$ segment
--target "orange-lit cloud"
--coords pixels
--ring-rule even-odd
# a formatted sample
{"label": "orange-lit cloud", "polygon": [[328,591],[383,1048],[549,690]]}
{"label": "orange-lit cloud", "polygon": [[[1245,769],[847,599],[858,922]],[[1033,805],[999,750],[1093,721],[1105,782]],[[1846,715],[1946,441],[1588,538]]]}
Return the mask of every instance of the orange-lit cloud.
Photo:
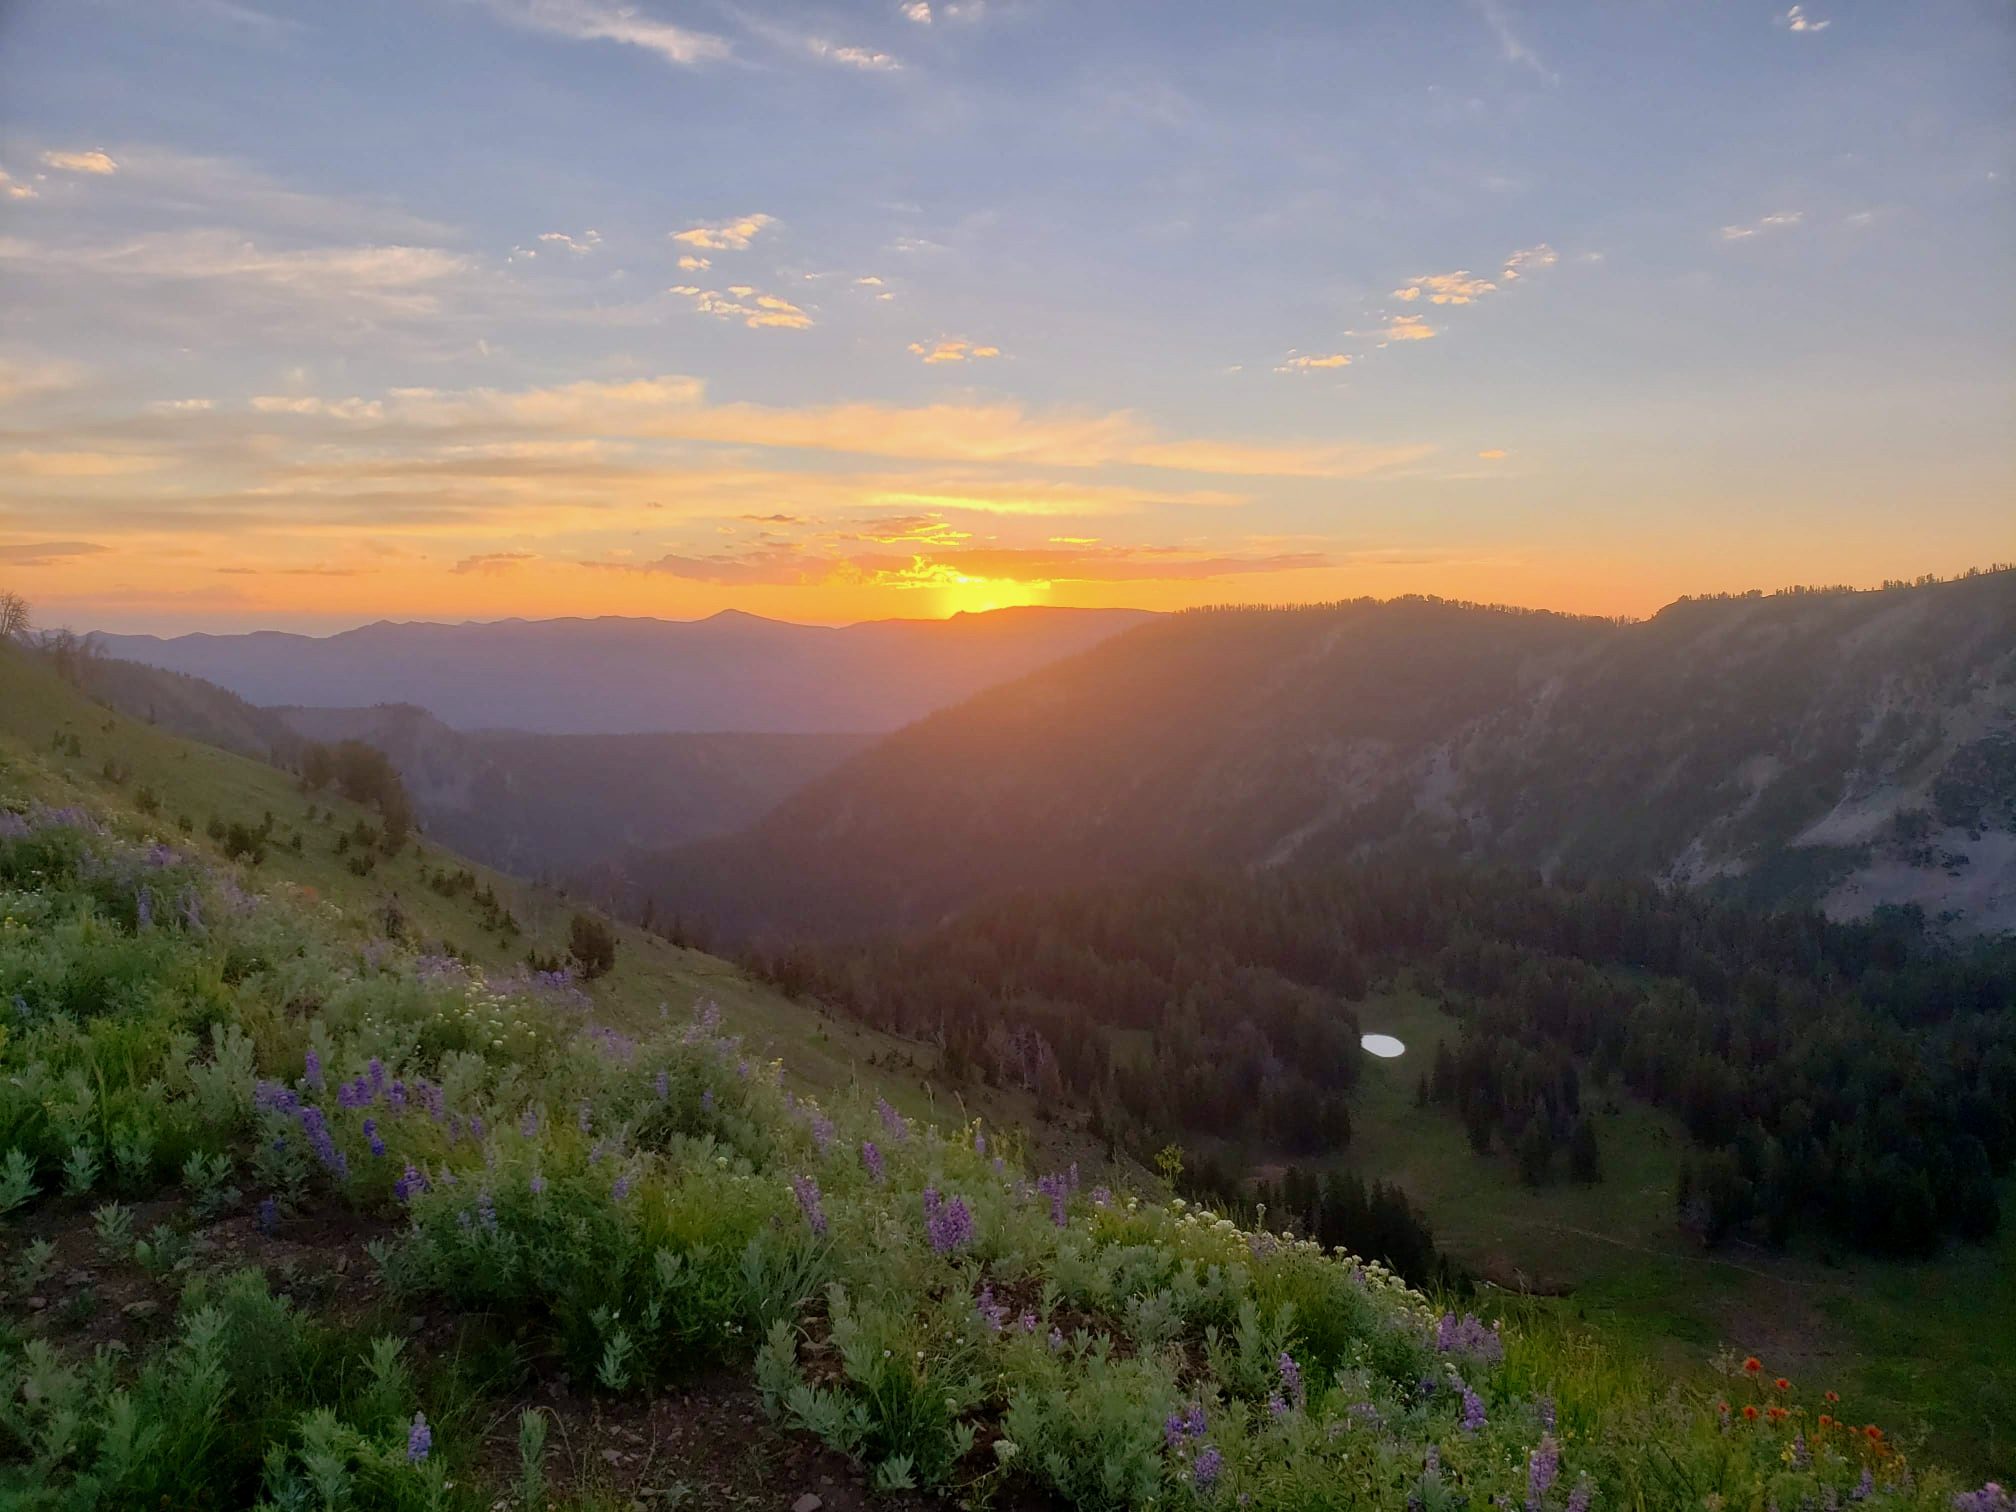
{"label": "orange-lit cloud", "polygon": [[1348,355],[1340,353],[1317,355],[1308,354],[1291,356],[1277,366],[1276,371],[1281,372],[1339,369],[1350,365],[1353,359]]}
{"label": "orange-lit cloud", "polygon": [[999,348],[992,345],[977,345],[963,339],[942,339],[934,343],[911,342],[907,349],[911,354],[916,355],[927,365],[952,362],[963,362],[974,359],[989,359],[1001,356]]}
{"label": "orange-lit cloud", "polygon": [[1438,335],[1437,330],[1420,317],[1408,314],[1394,316],[1380,333],[1387,341],[1414,341],[1432,339]]}
{"label": "orange-lit cloud", "polygon": [[78,151],[53,150],[42,153],[41,161],[47,166],[62,171],[98,176],[109,176],[117,173],[119,165],[105,152],[93,149]]}
{"label": "orange-lit cloud", "polygon": [[672,241],[709,251],[746,250],[757,235],[776,222],[768,214],[756,213],[725,222],[697,225],[672,234]]}

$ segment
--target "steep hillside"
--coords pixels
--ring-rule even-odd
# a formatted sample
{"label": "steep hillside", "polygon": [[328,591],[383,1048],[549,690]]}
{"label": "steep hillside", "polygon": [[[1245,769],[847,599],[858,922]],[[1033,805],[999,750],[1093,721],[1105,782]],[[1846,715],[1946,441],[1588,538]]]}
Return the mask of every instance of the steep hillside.
{"label": "steep hillside", "polygon": [[460,732],[411,704],[356,709],[281,708],[269,715],[296,738],[326,743],[357,738],[383,751],[400,772],[426,833],[443,844],[517,875],[551,877],[606,861],[647,840],[707,838],[746,826],[868,744],[871,736],[841,734],[701,734],[557,735],[502,731]]}
{"label": "steep hillside", "polygon": [[1292,609],[1194,612],[1151,624],[906,728],[792,799],[745,834],[649,859],[633,869],[636,890],[687,912],[708,908],[739,932],[842,931],[917,924],[990,892],[1204,864],[1273,865],[1399,844],[1568,872],[1635,874],[1717,885],[1765,902],[1821,900],[1845,916],[1887,901],[1914,901],[1976,930],[2016,925],[2016,572],[1933,585],[1680,602],[1646,623],[1622,624],[1415,599]]}
{"label": "steep hillside", "polygon": [[958,615],[946,620],[891,620],[834,628],[783,623],[729,610],[696,622],[614,618],[452,624],[380,623],[325,638],[283,634],[96,637],[108,655],[203,677],[259,704],[346,707],[391,703],[418,704],[457,729],[509,729],[550,733],[720,732],[819,733],[890,730],[996,683],[1078,651],[1152,617],[1140,611],[1035,608]]}
{"label": "steep hillside", "polygon": [[[373,827],[376,815],[329,794],[304,795],[293,776],[263,763],[181,738],[91,702],[40,658],[0,644],[0,777],[12,793],[62,809],[77,804],[120,814],[195,852],[216,852],[209,831],[238,825],[259,839],[259,859],[248,875],[256,884],[323,901],[351,917],[395,920],[400,934],[503,976],[520,967],[528,950],[561,955],[573,906],[560,894],[512,880],[423,839],[388,857],[355,842],[357,827]],[[725,961],[677,947],[641,930],[619,927],[618,968],[584,988],[599,1020],[623,1029],[657,1022],[661,1003],[683,1012],[705,998],[734,1015],[753,1048],[767,1056],[789,1052],[793,1074],[813,1086],[841,1087],[862,1078],[882,1082],[890,1098],[923,1109],[918,1076],[931,1062],[930,1050],[860,1030],[765,988]]]}
{"label": "steep hillside", "polygon": [[2001,1511],[2007,1498],[1928,1462],[1910,1425],[1872,1420],[1865,1403],[1753,1357],[1712,1384],[1676,1381],[1516,1303],[1489,1320],[1443,1307],[1351,1253],[1025,1163],[1015,1139],[975,1123],[931,1124],[867,1097],[808,1098],[751,1054],[735,1014],[704,1009],[619,1033],[582,1008],[574,983],[486,971],[190,844],[167,843],[122,808],[36,802],[49,777],[10,755],[0,787],[0,1192],[8,1260],[0,1284],[0,1504],[27,1512],[209,1507],[415,1512],[664,1507],[930,1512],[976,1507],[1308,1511],[1341,1505],[1533,1509],[1875,1505],[1911,1512]]}

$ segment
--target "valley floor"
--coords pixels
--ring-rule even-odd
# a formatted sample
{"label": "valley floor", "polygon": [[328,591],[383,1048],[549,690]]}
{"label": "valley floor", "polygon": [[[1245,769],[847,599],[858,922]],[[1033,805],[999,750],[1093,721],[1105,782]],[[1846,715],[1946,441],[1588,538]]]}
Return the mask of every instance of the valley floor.
{"label": "valley floor", "polygon": [[[1409,1048],[1398,1060],[1369,1059],[1353,1108],[1353,1136],[1345,1164],[1364,1177],[1396,1181],[1428,1211],[1439,1244],[1494,1287],[1529,1295],[1674,1369],[1700,1369],[1731,1353],[1756,1352],[1797,1379],[1830,1381],[1889,1420],[1920,1424],[1939,1459],[1989,1472],[2016,1463],[2016,1222],[1986,1245],[1954,1245],[1935,1261],[1891,1263],[1805,1245],[1784,1253],[1731,1241],[1710,1251],[1676,1227],[1673,1198],[1686,1137],[1674,1120],[1619,1089],[1584,1087],[1585,1106],[1595,1109],[1605,1179],[1587,1187],[1558,1178],[1538,1190],[1521,1185],[1509,1155],[1473,1156],[1459,1122],[1442,1109],[1415,1106],[1415,1084],[1443,1039],[1455,1044],[1457,1024],[1419,994],[1395,993],[1369,999],[1357,1009],[1365,1031],[1394,1034]],[[2016,1211],[2016,1183],[2009,1184],[2004,1211]]]}

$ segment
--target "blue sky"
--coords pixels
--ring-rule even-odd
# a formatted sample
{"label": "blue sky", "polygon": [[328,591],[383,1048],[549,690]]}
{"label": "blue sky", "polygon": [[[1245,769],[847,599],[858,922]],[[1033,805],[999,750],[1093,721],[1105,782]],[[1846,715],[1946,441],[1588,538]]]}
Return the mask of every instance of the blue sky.
{"label": "blue sky", "polygon": [[731,604],[791,618],[841,620],[1025,602],[1174,604],[1422,592],[1642,614],[1681,592],[1947,572],[2016,554],[2012,161],[2016,10],[1998,0],[1917,4],[1067,4],[1044,0],[805,5],[575,1],[16,0],[0,6],[0,569],[51,618],[129,629],[594,612],[702,614]]}

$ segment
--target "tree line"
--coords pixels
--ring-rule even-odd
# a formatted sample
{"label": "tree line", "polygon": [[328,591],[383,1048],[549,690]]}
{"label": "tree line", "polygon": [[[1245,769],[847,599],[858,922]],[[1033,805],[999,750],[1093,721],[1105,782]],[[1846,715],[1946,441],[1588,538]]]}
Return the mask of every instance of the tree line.
{"label": "tree line", "polygon": [[1246,1152],[1310,1159],[1348,1146],[1351,1093],[1361,1061],[1354,1004],[1373,986],[1405,981],[1439,998],[1459,1026],[1455,1044],[1425,1077],[1418,1098],[1461,1120],[1478,1152],[1505,1151],[1527,1181],[1601,1179],[1602,1155],[1582,1098],[1592,1076],[1673,1113],[1693,1142],[1678,1197],[1681,1218],[1711,1243],[1739,1230],[1778,1242],[1809,1229],[1880,1254],[1925,1254],[1947,1237],[1983,1238],[1999,1224],[1996,1183],[2016,1158],[2016,942],[1949,943],[1911,907],[1844,924],[1807,912],[1766,913],[1633,881],[1546,883],[1519,872],[1384,863],[1234,876],[1198,876],[1003,899],[910,937],[860,945],[775,947],[751,962],[789,991],[814,994],[878,1027],[938,1042],[947,1070],[1086,1104],[1097,1132],[1138,1153],[1178,1138],[1208,1167]]}

